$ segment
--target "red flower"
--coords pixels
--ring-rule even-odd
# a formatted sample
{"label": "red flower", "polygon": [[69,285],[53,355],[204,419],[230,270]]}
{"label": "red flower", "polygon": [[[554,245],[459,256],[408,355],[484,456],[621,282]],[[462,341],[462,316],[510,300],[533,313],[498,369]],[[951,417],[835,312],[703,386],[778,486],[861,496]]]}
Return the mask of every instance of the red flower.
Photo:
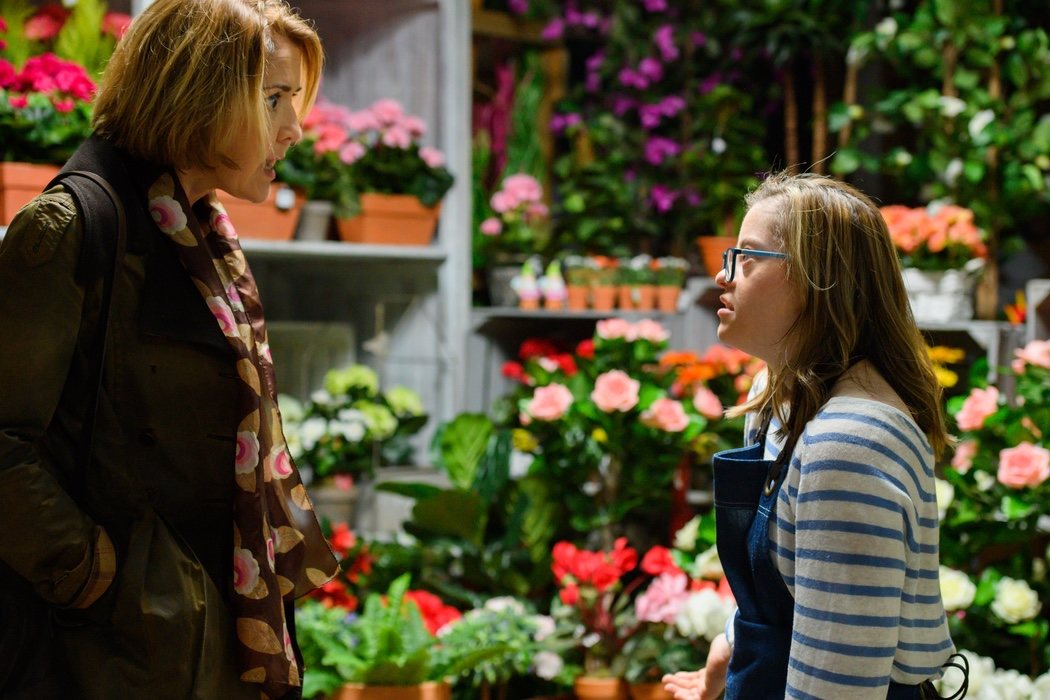
{"label": "red flower", "polygon": [[552,570],[556,581],[560,583],[563,578],[573,572],[577,549],[572,543],[562,541],[555,544],[552,550]]}
{"label": "red flower", "polygon": [[572,376],[576,374],[578,370],[574,357],[570,354],[566,353],[560,353],[553,358],[557,363],[561,371],[568,376]]}
{"label": "red flower", "polygon": [[131,16],[123,13],[115,12],[107,12],[103,18],[101,28],[103,33],[111,35],[116,39],[121,39],[128,28],[132,20]]}
{"label": "red flower", "polygon": [[527,376],[523,366],[521,363],[513,361],[507,361],[502,366],[501,373],[504,377],[523,383],[527,383]]}
{"label": "red flower", "polygon": [[50,41],[58,35],[70,13],[60,5],[50,4],[42,7],[29,19],[25,22],[24,33],[27,38],[38,41]]}
{"label": "red flower", "polygon": [[345,583],[337,578],[326,583],[311,593],[310,596],[318,600],[326,607],[340,607],[350,611],[357,609],[358,602],[357,598],[349,592]]}
{"label": "red flower", "polygon": [[574,584],[569,584],[560,590],[559,595],[560,598],[563,603],[570,606],[576,605],[580,598],[578,587]]}
{"label": "red flower", "polygon": [[593,360],[595,356],[595,346],[593,338],[589,338],[582,341],[577,345],[575,353],[579,357],[584,359]]}
{"label": "red flower", "polygon": [[549,357],[557,354],[559,350],[555,344],[548,339],[538,338],[531,338],[523,341],[519,349],[519,358],[523,361],[536,357]]}
{"label": "red flower", "polygon": [[675,574],[682,573],[680,569],[674,562],[671,556],[670,550],[661,546],[654,546],[646,553],[641,563],[641,569],[646,573],[653,576],[658,576],[664,573],[670,573]]}
{"label": "red flower", "polygon": [[421,590],[410,590],[405,593],[405,598],[413,602],[418,608],[425,624],[429,632],[434,636],[444,626],[460,618],[461,614],[456,608],[444,604],[439,597],[429,592]]}
{"label": "red flower", "polygon": [[635,568],[637,561],[637,551],[633,548],[627,545],[627,539],[622,537],[615,540],[614,544],[614,548],[610,556],[613,563],[621,575]]}
{"label": "red flower", "polygon": [[346,522],[333,525],[331,536],[328,538],[333,550],[340,555],[340,558],[345,558],[356,545],[356,537],[350,530]]}

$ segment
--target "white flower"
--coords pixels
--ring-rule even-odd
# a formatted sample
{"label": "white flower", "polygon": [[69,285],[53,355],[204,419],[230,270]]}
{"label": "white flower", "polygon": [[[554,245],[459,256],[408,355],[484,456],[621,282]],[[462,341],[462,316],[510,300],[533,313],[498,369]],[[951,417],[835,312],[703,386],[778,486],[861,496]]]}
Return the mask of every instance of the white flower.
{"label": "white flower", "polygon": [[491,598],[484,603],[484,608],[494,612],[501,612],[506,610],[510,610],[517,614],[523,614],[525,611],[523,604],[518,600],[510,596],[500,596]]}
{"label": "white flower", "polygon": [[894,154],[894,163],[900,167],[907,167],[912,161],[914,156],[904,149],[897,149]]}
{"label": "white flower", "polygon": [[950,186],[954,185],[954,184],[963,171],[963,164],[960,158],[953,158],[947,165],[944,172],[943,177],[944,182]]}
{"label": "white flower", "polygon": [[530,467],[535,459],[535,455],[517,450],[512,450],[510,456],[509,473],[509,477],[516,480],[525,477],[529,472]]}
{"label": "white flower", "polygon": [[353,443],[360,442],[366,436],[366,427],[362,421],[351,420],[347,421],[341,420],[333,420],[328,423],[328,430],[331,434],[343,437],[347,441]]}
{"label": "white flower", "polygon": [[586,648],[590,648],[596,645],[601,640],[601,636],[596,632],[592,632],[587,634],[582,638],[581,642],[582,646]]}
{"label": "white flower", "polygon": [[954,500],[955,490],[951,484],[944,480],[935,477],[935,493],[939,519],[943,520],[946,515],[947,510]]}
{"label": "white flower", "polygon": [[673,547],[680,550],[691,551],[695,548],[700,525],[700,517],[694,517],[684,525],[675,533]]}
{"label": "white flower", "polygon": [[996,591],[995,598],[991,605],[992,611],[1003,620],[1012,624],[1033,618],[1039,613],[1041,606],[1037,593],[1030,587],[1026,581],[1003,577],[996,585]]}
{"label": "white flower", "polygon": [[535,615],[532,619],[537,628],[533,636],[534,641],[539,642],[553,634],[557,628],[553,617],[546,615]]}
{"label": "white flower", "polygon": [[710,641],[723,631],[726,621],[735,609],[735,604],[731,601],[722,599],[714,590],[706,589],[690,594],[675,621],[676,628],[684,636],[692,638],[703,638]]}
{"label": "white flower", "polygon": [[950,119],[956,117],[965,110],[966,103],[957,97],[942,95],[938,97],[938,101],[942,115]]}
{"label": "white flower", "polygon": [[[969,690],[966,698],[981,698],[982,689],[995,672],[995,665],[991,658],[979,656],[975,653],[968,650],[960,650],[960,652],[967,660],[969,669],[968,678]],[[956,693],[961,686],[963,678],[962,673],[955,669],[948,669],[940,681],[935,682],[941,697],[948,697]]]}
{"label": "white flower", "polygon": [[976,591],[976,586],[964,572],[941,566],[939,575],[940,581],[940,588],[944,607],[946,611],[965,610],[972,604]]}
{"label": "white flower", "polygon": [[992,109],[985,109],[976,113],[969,122],[968,129],[971,139],[976,140],[984,129],[995,120],[995,115]]}
{"label": "white flower", "polygon": [[975,482],[980,491],[987,491],[993,487],[996,483],[996,480],[994,476],[984,471],[978,471],[974,473]]}
{"label": "white flower", "polygon": [[286,394],[278,394],[278,404],[284,424],[301,422],[305,416],[303,404],[295,398]]}
{"label": "white flower", "polygon": [[1034,679],[1033,683],[1032,694],[1033,700],[1050,700],[1050,670]]}
{"label": "white flower", "polygon": [[898,25],[895,19],[891,16],[883,19],[876,25],[875,32],[881,37],[892,37],[897,33]]}
{"label": "white flower", "polygon": [[562,658],[557,654],[551,651],[540,651],[533,657],[535,673],[539,677],[548,680],[552,679],[559,674],[564,666]]}
{"label": "white flower", "polygon": [[324,406],[333,406],[335,402],[334,398],[328,391],[321,389],[311,392],[310,399],[313,403]]}
{"label": "white flower", "polygon": [[727,143],[723,138],[719,137],[714,137],[711,142],[711,151],[715,154],[720,154],[724,153],[727,147]]}
{"label": "white flower", "polygon": [[299,435],[303,448],[307,450],[313,449],[316,445],[319,439],[326,434],[328,426],[327,421],[321,417],[312,417],[303,422],[299,428]]}
{"label": "white flower", "polygon": [[689,573],[692,578],[697,579],[721,579],[724,575],[724,573],[717,550],[717,546],[713,546],[697,555],[692,564]]}
{"label": "white flower", "polygon": [[1030,678],[1012,669],[1007,670],[997,669],[987,680],[978,697],[983,700],[1030,700],[1033,686]]}

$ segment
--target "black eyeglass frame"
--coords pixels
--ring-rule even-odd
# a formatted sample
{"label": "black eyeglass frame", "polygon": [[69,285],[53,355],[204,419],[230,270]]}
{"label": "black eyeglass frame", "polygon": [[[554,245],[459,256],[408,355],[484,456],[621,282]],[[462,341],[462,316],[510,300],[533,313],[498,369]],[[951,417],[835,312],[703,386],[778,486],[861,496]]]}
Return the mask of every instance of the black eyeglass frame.
{"label": "black eyeglass frame", "polygon": [[722,259],[722,268],[725,275],[725,282],[732,282],[735,278],[736,259],[738,255],[744,254],[759,257],[778,259],[789,259],[788,254],[782,252],[770,251],[746,248],[730,247],[723,252]]}

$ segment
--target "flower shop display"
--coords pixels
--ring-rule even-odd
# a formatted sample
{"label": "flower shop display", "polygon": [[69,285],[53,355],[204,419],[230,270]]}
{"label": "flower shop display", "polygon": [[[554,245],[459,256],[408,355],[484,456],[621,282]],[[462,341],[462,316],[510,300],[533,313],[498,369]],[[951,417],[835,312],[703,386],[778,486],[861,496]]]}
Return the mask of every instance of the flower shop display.
{"label": "flower shop display", "polygon": [[426,245],[434,233],[442,199],[453,183],[453,177],[444,165],[444,155],[436,149],[420,145],[419,140],[426,134],[426,124],[418,117],[406,113],[400,103],[391,99],[380,99],[364,110],[354,112],[321,99],[304,121],[304,137],[278,164],[278,179],[303,190],[307,199],[333,201],[333,211],[341,238],[350,242],[404,245]]}
{"label": "flower shop display", "polygon": [[940,323],[973,318],[973,294],[978,274],[984,266],[988,253],[982,233],[975,225],[972,210],[949,204],[936,203],[923,207],[911,208],[899,205],[883,206],[881,210],[901,259],[905,284],[916,320],[921,323]]}
{"label": "flower shop display", "polygon": [[619,260],[618,268],[619,272],[617,281],[619,292],[617,302],[618,307],[623,310],[651,311],[656,307],[655,266],[652,257],[645,254]]}
{"label": "flower shop display", "polygon": [[485,217],[479,224],[480,236],[475,236],[475,245],[480,248],[475,255],[486,261],[485,272],[490,302],[495,306],[514,306],[517,298],[509,284],[509,279],[530,258],[542,252],[548,242],[550,221],[542,186],[536,178],[524,173],[514,173],[505,177],[498,188],[483,206]]}
{"label": "flower shop display", "polygon": [[990,658],[996,667],[1019,672],[1031,680],[1050,672],[1050,584],[1047,573],[1050,556],[1050,428],[1050,341],[1036,340],[1016,352],[1010,371],[1015,386],[1015,399],[1009,402],[996,386],[987,385],[985,363],[976,363],[971,373],[969,394],[948,399],[948,409],[959,432],[960,442],[938,485],[938,500],[943,516],[941,524],[941,589],[956,645],[977,655]]}
{"label": "flower shop display", "polygon": [[[427,417],[417,393],[404,387],[394,386],[380,393],[377,373],[365,365],[356,364],[342,368],[329,370],[324,377],[323,388],[314,392],[304,406],[289,396],[280,397],[286,439],[292,456],[310,477],[309,489],[319,515],[338,521],[351,520],[350,510],[356,498],[355,479],[372,477],[377,466],[411,464],[414,449],[409,439],[425,425]],[[333,511],[325,507],[327,501],[333,501]]]}

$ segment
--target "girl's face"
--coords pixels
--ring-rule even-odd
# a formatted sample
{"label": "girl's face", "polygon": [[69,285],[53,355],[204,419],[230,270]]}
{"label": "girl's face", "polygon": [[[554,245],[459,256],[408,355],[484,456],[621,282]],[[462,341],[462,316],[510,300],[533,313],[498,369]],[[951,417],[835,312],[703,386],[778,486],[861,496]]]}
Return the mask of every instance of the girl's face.
{"label": "girl's face", "polygon": [[[302,132],[293,97],[301,91],[302,57],[300,47],[278,34],[275,38],[276,50],[267,60],[264,82],[264,96],[270,119],[270,132],[268,136],[268,152],[259,153],[258,141],[253,134],[243,132],[234,139],[227,152],[227,156],[238,167],[232,168],[221,164],[214,170],[199,195],[211,189],[220,189],[236,197],[254,202],[261,202],[268,196],[270,185],[275,177],[274,164],[284,157],[289,147],[302,138]],[[189,191],[191,203],[195,199]]]}
{"label": "girl's face", "polygon": [[[720,300],[724,306],[716,312],[719,320],[718,333],[719,339],[728,344],[763,360],[773,368],[782,365],[787,355],[789,340],[786,335],[803,308],[803,295],[788,278],[787,260],[741,254],[736,258],[735,273],[732,281],[727,282],[724,269],[716,275],[715,281],[723,290]],[[738,248],[777,252],[784,252],[772,233],[772,214],[778,202],[773,199],[760,202],[749,211],[742,222],[737,244]]]}

